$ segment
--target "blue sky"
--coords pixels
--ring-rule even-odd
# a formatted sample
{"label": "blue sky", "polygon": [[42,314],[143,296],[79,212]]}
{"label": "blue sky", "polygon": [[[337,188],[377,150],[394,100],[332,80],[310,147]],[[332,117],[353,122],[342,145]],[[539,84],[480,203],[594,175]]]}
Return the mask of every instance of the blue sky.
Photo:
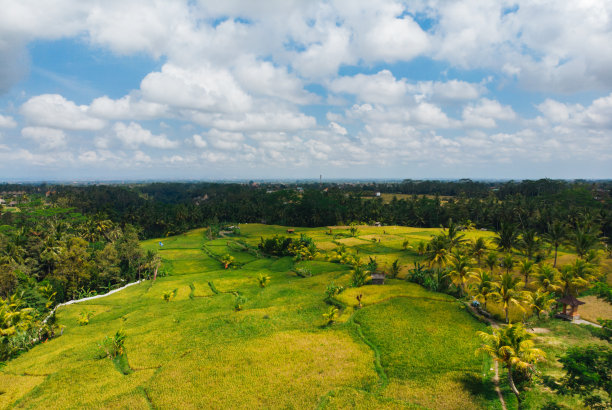
{"label": "blue sky", "polygon": [[612,5],[606,0],[552,3],[528,1],[392,1],[256,2],[235,1],[63,0],[53,3],[31,0],[3,0],[0,21],[0,179],[184,179],[323,178],[610,178],[612,171]]}

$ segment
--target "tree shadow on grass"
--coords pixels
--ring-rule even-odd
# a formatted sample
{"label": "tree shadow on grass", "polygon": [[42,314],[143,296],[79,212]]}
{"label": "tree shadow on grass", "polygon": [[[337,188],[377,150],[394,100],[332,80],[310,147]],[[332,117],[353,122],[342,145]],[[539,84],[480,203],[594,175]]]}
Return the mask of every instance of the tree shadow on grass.
{"label": "tree shadow on grass", "polygon": [[461,383],[464,389],[473,396],[479,397],[488,402],[494,401],[498,400],[497,394],[495,390],[495,386],[492,379],[484,377],[482,375],[475,373],[465,373],[457,376],[457,381]]}

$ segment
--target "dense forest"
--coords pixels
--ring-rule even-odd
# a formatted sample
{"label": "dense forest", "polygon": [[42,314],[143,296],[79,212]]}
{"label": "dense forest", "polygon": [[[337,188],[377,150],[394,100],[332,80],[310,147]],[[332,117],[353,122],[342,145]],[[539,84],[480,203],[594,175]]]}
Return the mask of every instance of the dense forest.
{"label": "dense forest", "polygon": [[[405,181],[393,184],[305,184],[301,185],[271,184],[159,183],[129,186],[61,186],[45,188],[52,191],[51,201],[61,207],[69,207],[88,215],[95,215],[121,225],[130,224],[139,227],[143,238],[171,235],[204,225],[227,222],[246,223],[260,222],[290,226],[309,226],[343,225],[355,221],[369,223],[423,227],[438,227],[452,219],[461,225],[498,231],[502,224],[514,225],[520,230],[534,230],[543,234],[553,222],[560,222],[573,227],[586,224],[597,230],[606,238],[612,237],[612,182],[599,182],[546,180],[498,183],[463,180],[455,182],[427,181]],[[401,198],[388,201],[376,196],[377,192],[403,194]]]}

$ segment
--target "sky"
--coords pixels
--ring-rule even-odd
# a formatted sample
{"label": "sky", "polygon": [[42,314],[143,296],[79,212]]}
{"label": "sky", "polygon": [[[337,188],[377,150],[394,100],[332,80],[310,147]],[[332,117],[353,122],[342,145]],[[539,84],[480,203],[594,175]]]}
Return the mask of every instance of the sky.
{"label": "sky", "polygon": [[612,0],[553,1],[429,0],[400,1],[220,0],[0,0],[0,180],[235,179],[348,178],[471,178],[475,179],[612,178]]}

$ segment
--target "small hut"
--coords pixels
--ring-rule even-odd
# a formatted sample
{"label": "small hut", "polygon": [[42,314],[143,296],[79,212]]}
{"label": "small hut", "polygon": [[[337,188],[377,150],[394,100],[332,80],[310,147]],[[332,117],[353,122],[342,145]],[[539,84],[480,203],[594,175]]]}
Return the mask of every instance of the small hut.
{"label": "small hut", "polygon": [[578,313],[578,306],[586,303],[579,300],[571,294],[563,297],[557,300],[558,303],[563,305],[563,309],[562,313],[557,314],[556,316],[570,321],[580,319],[580,315]]}
{"label": "small hut", "polygon": [[371,276],[371,280],[372,284],[377,285],[383,285],[385,280],[385,274],[383,273],[372,273]]}

